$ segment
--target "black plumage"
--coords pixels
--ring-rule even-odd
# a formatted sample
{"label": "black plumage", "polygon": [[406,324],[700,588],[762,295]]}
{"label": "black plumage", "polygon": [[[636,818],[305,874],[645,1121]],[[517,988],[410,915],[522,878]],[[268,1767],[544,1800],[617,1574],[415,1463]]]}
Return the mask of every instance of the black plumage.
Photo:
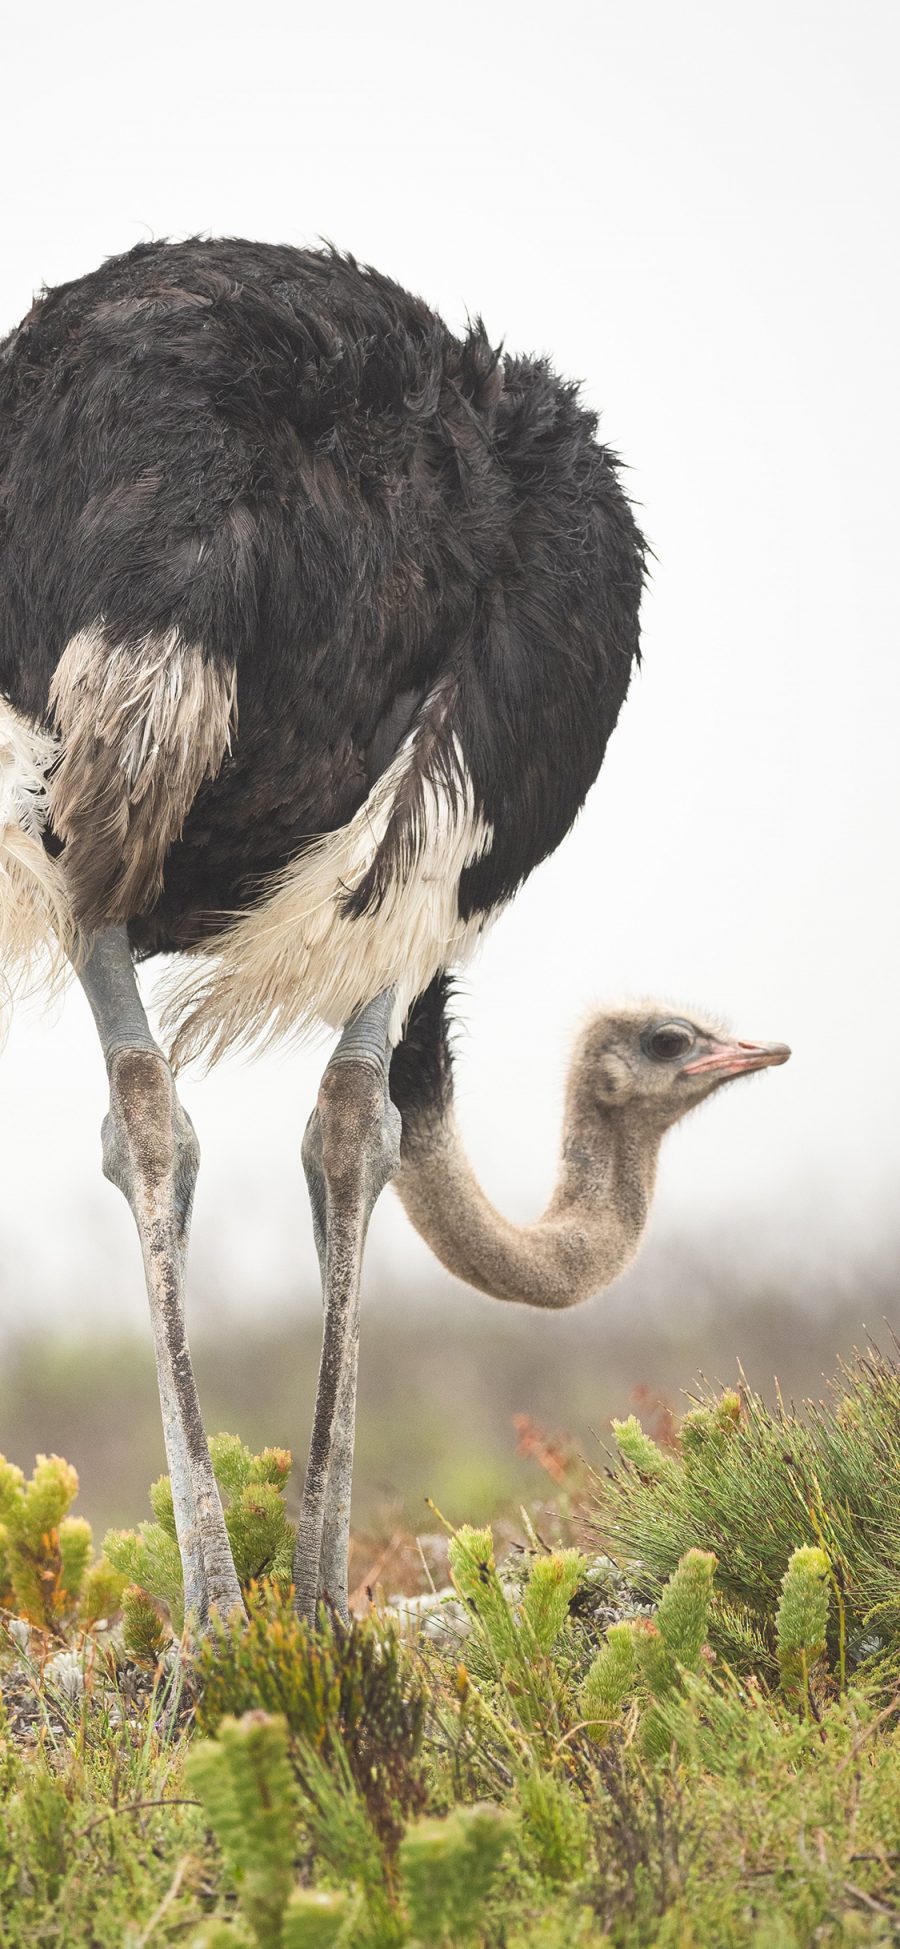
{"label": "black plumage", "polygon": [[[462,874],[457,900],[464,917],[494,909],[565,836],[600,765],[636,660],[644,548],[610,451],[597,441],[595,416],[544,359],[514,358],[492,348],[479,321],[460,339],[421,301],[348,257],[233,240],[146,244],[41,297],[0,349],[0,689],[19,713],[44,723],[53,672],[68,641],[101,618],[108,639],[136,651],[152,634],[175,630],[211,664],[237,667],[238,733],[218,775],[203,782],[166,856],[162,889],[124,915],[139,955],[196,944],[258,899],[268,876],[353,816],[409,729],[418,727],[417,759],[370,872],[349,898],[349,912],[379,904],[391,875],[406,871],[416,847],[423,775],[455,781],[462,765],[493,842]],[[115,868],[98,847],[95,880],[79,894],[90,925],[116,917]]]}

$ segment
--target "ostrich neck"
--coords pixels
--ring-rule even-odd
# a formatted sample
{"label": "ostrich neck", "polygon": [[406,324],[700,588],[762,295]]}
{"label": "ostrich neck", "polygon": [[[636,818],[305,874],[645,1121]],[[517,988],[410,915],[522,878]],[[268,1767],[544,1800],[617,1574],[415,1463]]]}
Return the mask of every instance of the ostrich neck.
{"label": "ostrich neck", "polygon": [[475,1178],[452,1114],[404,1148],[400,1171],[394,1182],[410,1220],[446,1268],[460,1278],[496,1298],[556,1309],[575,1305],[608,1285],[631,1261],[643,1231],[654,1186],[659,1145],[658,1136],[639,1141],[619,1114],[595,1115],[588,1144],[571,1137],[566,1141],[556,1186],[546,1211],[535,1224],[520,1226],[506,1219],[489,1201]]}

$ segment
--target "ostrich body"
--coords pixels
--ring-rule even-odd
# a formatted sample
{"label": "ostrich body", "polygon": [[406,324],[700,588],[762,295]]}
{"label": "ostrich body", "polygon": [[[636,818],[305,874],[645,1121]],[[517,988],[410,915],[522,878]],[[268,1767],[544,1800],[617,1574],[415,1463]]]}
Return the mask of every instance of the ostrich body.
{"label": "ostrich body", "polygon": [[[373,1202],[394,1173],[408,1213],[445,1263],[495,1296],[564,1305],[609,1281],[636,1248],[663,1129],[725,1073],[783,1058],[769,1046],[743,1053],[701,1024],[668,1023],[684,1061],[647,1053],[667,1014],[603,1016],[575,1054],[561,1182],[546,1220],[530,1232],[507,1226],[479,1194],[452,1130],[445,973],[570,827],[600,766],[637,657],[643,544],[593,417],[544,361],[499,356],[477,324],[460,340],[418,299],[342,257],[233,241],[146,245],[43,297],[0,349],[0,954],[10,975],[54,943],[76,964],[97,1024],[111,1085],[103,1168],[129,1199],[142,1245],[187,1605],[199,1620],[240,1600],[193,1382],[182,1283],[199,1148],[172,1081],[178,1061],[327,1024],[341,1032],[302,1145],[326,1303],[323,1345],[295,1568],[298,1604],[310,1616],[323,1593],[344,1609],[362,1250]],[[155,1043],[139,998],[134,961],[182,949],[190,955],[168,998],[169,1059]]]}

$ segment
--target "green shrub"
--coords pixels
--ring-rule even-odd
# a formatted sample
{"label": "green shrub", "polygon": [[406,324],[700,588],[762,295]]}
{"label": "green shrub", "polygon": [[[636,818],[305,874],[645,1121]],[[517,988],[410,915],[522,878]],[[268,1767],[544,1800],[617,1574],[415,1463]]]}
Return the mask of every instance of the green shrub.
{"label": "green shrub", "polygon": [[582,1581],[587,1562],[580,1551],[567,1549],[536,1558],[531,1567],[521,1600],[521,1624],[525,1634],[542,1653],[551,1652],[568,1619],[571,1603]]}
{"label": "green shrub", "polygon": [[673,1477],[675,1470],[674,1462],[643,1429],[637,1417],[633,1414],[623,1421],[613,1419],[612,1426],[620,1451],[643,1481],[664,1483]]}
{"label": "green shrub", "polygon": [[91,1567],[92,1533],[89,1523],[68,1513],[78,1493],[78,1476],[74,1468],[59,1456],[38,1454],[31,1479],[27,1481],[21,1469],[0,1456],[0,1606],[38,1629],[60,1635],[73,1626],[86,1628],[118,1612],[124,1581],[104,1559]]}
{"label": "green shrub", "polygon": [[807,1546],[826,1552],[832,1593],[826,1648],[840,1682],[861,1663],[875,1663],[887,1673],[900,1673],[900,1368],[874,1350],[843,1371],[829,1403],[808,1403],[802,1415],[780,1404],[771,1411],[752,1390],[707,1397],[684,1418],[679,1455],[662,1455],[632,1420],[619,1426],[624,1465],[595,1482],[596,1525],[605,1543],[628,1562],[637,1590],[652,1601],[690,1546],[713,1551],[720,1560],[708,1631],[714,1649],[738,1668],[776,1682],[780,1668],[775,1620],[784,1576],[793,1552]]}
{"label": "green shrub", "polygon": [[633,1689],[638,1672],[634,1629],[629,1622],[621,1622],[608,1627],[605,1643],[594,1659],[583,1681],[580,1696],[580,1709],[591,1736],[602,1743],[620,1719],[620,1708]]}
{"label": "green shrub", "polygon": [[[324,1949],[348,1938],[371,1949],[398,1949],[409,1941],[422,1949],[459,1949],[482,1942],[486,1903],[513,1826],[510,1814],[489,1806],[460,1809],[446,1818],[417,1820],[406,1830],[392,1878],[350,1776],[338,1764],[329,1772],[316,1756],[304,1791],[298,1789],[291,1763],[287,1721],[257,1711],[220,1722],[217,1738],[199,1741],[187,1759],[186,1782],[200,1798],[220,1848],[229,1882],[237,1894],[241,1918],[237,1927],[215,1922],[196,1939],[195,1949],[222,1949],[250,1938],[261,1949]],[[297,1887],[295,1863],[303,1827],[315,1839],[318,1861],[353,1884],[358,1893]]]}
{"label": "green shrub", "polygon": [[486,1903],[514,1825],[510,1815],[493,1805],[459,1809],[444,1819],[420,1819],[409,1828],[400,1849],[399,1860],[404,1900],[413,1939],[425,1949],[464,1949],[483,1940]]}
{"label": "green shrub", "polygon": [[195,1654],[195,1672],[200,1694],[197,1716],[202,1729],[215,1732],[224,1715],[239,1715],[258,1707],[282,1716],[292,1736],[295,1759],[301,1779],[307,1780],[310,1754],[328,1762],[343,1756],[375,1831],[389,1852],[398,1844],[405,1820],[424,1806],[425,1790],[421,1753],[426,1704],[423,1683],[396,1631],[372,1619],[344,1624],[323,1614],[312,1629],[296,1615],[290,1598],[271,1587],[250,1590],[249,1618],[215,1619]]}
{"label": "green shrub", "polygon": [[783,1582],[776,1618],[777,1645],[783,1685],[789,1694],[800,1693],[805,1708],[808,1700],[810,1676],[825,1653],[828,1616],[830,1566],[825,1552],[816,1546],[803,1546],[793,1552]]}
{"label": "green shrub", "polygon": [[588,1835],[587,1811],[583,1801],[560,1774],[553,1772],[538,1762],[521,1772],[518,1785],[518,1802],[521,1812],[519,1830],[520,1846],[529,1865],[543,1881],[554,1887],[563,1887],[579,1879],[586,1866]]}
{"label": "green shrub", "polygon": [[160,1657],[171,1634],[167,1619],[160,1605],[138,1586],[126,1586],[122,1600],[123,1634],[127,1647],[137,1658],[155,1661]]}
{"label": "green shrub", "polygon": [[588,1568],[583,1554],[573,1549],[533,1557],[520,1593],[507,1592],[497,1572],[491,1530],[463,1526],[451,1537],[449,1549],[450,1572],[455,1589],[471,1613],[477,1631],[467,1647],[467,1664],[476,1675],[502,1680],[522,1727],[543,1727],[548,1738],[562,1725],[563,1687],[555,1652],[565,1653],[571,1605]]}
{"label": "green shrub", "polygon": [[[295,1531],[287,1515],[283,1492],[292,1466],[289,1450],[268,1448],[255,1455],[235,1436],[221,1433],[209,1440],[210,1453],[224,1508],[225,1522],[238,1575],[245,1593],[253,1581],[266,1577],[285,1589],[290,1585]],[[184,1623],[183,1573],[177,1539],[170,1478],[162,1475],[151,1487],[149,1497],[155,1521],[142,1523],[136,1531],[110,1530],[104,1541],[104,1553],[123,1579],[166,1607],[173,1631],[180,1632]],[[141,1644],[134,1642],[133,1649],[142,1656]],[[126,1618],[126,1643],[130,1626]]]}
{"label": "green shrub", "polygon": [[261,1949],[281,1949],[283,1915],[293,1883],[296,1792],[287,1756],[287,1728],[283,1720],[256,1710],[238,1720],[223,1719],[216,1740],[199,1741],[188,1756],[186,1780],[201,1799],[252,1933]]}

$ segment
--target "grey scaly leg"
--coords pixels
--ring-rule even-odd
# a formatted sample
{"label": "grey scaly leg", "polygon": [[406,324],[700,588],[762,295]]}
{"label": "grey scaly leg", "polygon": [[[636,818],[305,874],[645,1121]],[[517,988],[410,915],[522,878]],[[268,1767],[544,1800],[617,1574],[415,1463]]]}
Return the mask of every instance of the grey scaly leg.
{"label": "grey scaly leg", "polygon": [[387,1092],[390,1055],[389,1023],[394,1001],[393,990],[376,997],[345,1029],[322,1078],[317,1106],[304,1137],[303,1154],[322,1274],[325,1315],[316,1401],[294,1565],[296,1600],[299,1613],[312,1622],[319,1597],[326,1596],[342,1616],[347,1616],[347,1556],[355,1421],[360,1279],[365,1238],[376,1199],[399,1165],[400,1117]]}
{"label": "grey scaly leg", "polygon": [[151,1315],[166,1453],[172,1486],[176,1527],[184,1573],[186,1614],[205,1624],[213,1607],[225,1614],[242,1602],[201,1417],[185,1326],[183,1276],[199,1151],[192,1124],[178,1101],[169,1065],[153,1039],[139,995],[126,930],[114,927],[97,934],[90,955],[79,972],[98,1029],[110,1081],[110,1108],[102,1126],[104,1175],[121,1189],[133,1212],[141,1244]]}
{"label": "grey scaly leg", "polygon": [[[336,1414],[336,1424],[327,1479],[318,1582],[320,1594],[326,1594],[342,1616],[348,1616],[349,1505],[352,1482],[360,1308],[355,1307],[356,1321],[351,1321]],[[323,1163],[321,1122],[318,1107],[312,1112],[303,1137],[302,1158],[308,1188],[324,1303],[326,1288],[327,1190]]]}

